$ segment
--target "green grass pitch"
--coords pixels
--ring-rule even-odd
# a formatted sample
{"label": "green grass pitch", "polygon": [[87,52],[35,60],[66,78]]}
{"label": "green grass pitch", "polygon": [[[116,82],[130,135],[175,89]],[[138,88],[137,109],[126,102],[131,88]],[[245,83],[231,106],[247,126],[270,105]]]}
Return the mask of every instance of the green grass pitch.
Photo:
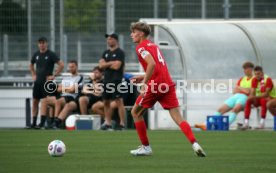
{"label": "green grass pitch", "polygon": [[[147,157],[134,157],[129,154],[129,150],[134,149],[139,145],[138,138],[135,130],[129,130],[120,132],[90,131],[74,131],[34,130],[0,130],[0,172],[10,173],[29,173],[34,172],[41,173],[45,172],[80,173],[90,172],[101,173],[175,173],[179,172],[186,173],[258,173],[276,173],[276,132],[272,131],[252,131],[240,132],[236,131],[224,132],[195,132],[195,134],[208,156],[205,158],[199,158],[195,156],[190,145],[184,136],[180,131],[149,131],[148,133],[153,151],[153,156]],[[51,140],[60,139],[66,144],[67,152],[63,157],[57,158],[49,156],[46,148]]]}

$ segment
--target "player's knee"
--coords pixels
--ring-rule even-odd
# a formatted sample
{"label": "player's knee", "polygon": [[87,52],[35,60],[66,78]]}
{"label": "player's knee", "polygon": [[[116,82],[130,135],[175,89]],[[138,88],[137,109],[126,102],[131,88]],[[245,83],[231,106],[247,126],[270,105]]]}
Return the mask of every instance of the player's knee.
{"label": "player's knee", "polygon": [[216,111],[221,114],[223,112],[223,108],[220,108]]}
{"label": "player's knee", "polygon": [[108,106],[109,108],[110,104],[110,100],[104,100],[104,106]]}
{"label": "player's knee", "polygon": [[124,103],[122,98],[119,98],[115,100],[115,104],[116,103],[118,107],[124,106]]}
{"label": "player's knee", "polygon": [[248,98],[246,101],[246,105],[248,105],[249,103],[249,105],[253,104],[253,103],[255,99],[253,98]]}
{"label": "player's knee", "polygon": [[103,110],[104,109],[104,105],[103,102],[99,101],[93,104],[91,109],[93,110],[91,111],[99,110]]}
{"label": "player's knee", "polygon": [[87,103],[87,99],[84,97],[80,97],[79,100],[80,104],[86,104]]}
{"label": "player's knee", "polygon": [[97,104],[93,104],[91,109],[92,109],[93,112],[96,112],[99,108],[100,110],[100,106]]}
{"label": "player's knee", "polygon": [[117,103],[113,101],[112,103],[111,101],[111,105],[110,105],[112,109],[116,109],[118,107]]}
{"label": "player's knee", "polygon": [[45,99],[41,99],[41,106],[43,104],[47,104],[47,100],[44,98]]}
{"label": "player's knee", "polygon": [[267,103],[266,99],[262,99],[260,100],[261,104],[262,105],[266,106]]}
{"label": "player's knee", "polygon": [[234,108],[230,111],[236,113],[237,114],[242,110],[238,108]]}
{"label": "player's knee", "polygon": [[273,107],[272,106],[272,103],[270,101],[266,103],[266,107],[269,108]]}
{"label": "player's knee", "polygon": [[97,105],[94,104],[94,106],[93,104],[91,108],[92,112],[96,112],[98,109]]}
{"label": "player's knee", "polygon": [[243,106],[241,105],[236,105],[231,111],[237,114],[238,113],[241,111],[242,111]]}
{"label": "player's knee", "polygon": [[63,101],[63,99],[59,99],[55,101],[55,106],[59,106],[62,105]]}
{"label": "player's knee", "polygon": [[76,102],[72,101],[67,105],[69,106],[71,110],[73,110],[77,109],[77,105]]}
{"label": "player's knee", "polygon": [[134,109],[132,109],[131,112],[132,117],[134,118],[138,118],[139,116],[138,112]]}
{"label": "player's knee", "polygon": [[37,99],[33,99],[33,102],[32,102],[34,106],[37,106],[39,104],[39,100]]}

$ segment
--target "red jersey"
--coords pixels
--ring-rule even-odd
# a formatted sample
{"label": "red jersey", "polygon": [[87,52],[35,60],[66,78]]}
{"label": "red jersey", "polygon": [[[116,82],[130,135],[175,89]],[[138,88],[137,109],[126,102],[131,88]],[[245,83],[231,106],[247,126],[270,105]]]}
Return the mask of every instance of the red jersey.
{"label": "red jersey", "polygon": [[145,72],[147,68],[147,63],[144,59],[146,55],[150,54],[153,58],[156,64],[155,67],[154,71],[148,83],[149,86],[151,82],[153,82],[159,84],[164,83],[168,85],[169,86],[175,86],[175,84],[172,80],[170,75],[168,71],[168,69],[162,54],[158,46],[150,41],[148,40],[144,40],[143,42],[138,45],[137,44],[136,50],[137,56],[138,54],[138,59],[142,66]]}
{"label": "red jersey", "polygon": [[260,92],[263,93],[266,91],[266,88],[271,89],[273,89],[273,82],[271,78],[269,77],[267,78],[266,83],[264,77],[263,79],[262,77],[260,81],[256,80],[258,79],[254,77],[254,79],[252,81],[252,88],[256,88],[255,89],[259,87]]}

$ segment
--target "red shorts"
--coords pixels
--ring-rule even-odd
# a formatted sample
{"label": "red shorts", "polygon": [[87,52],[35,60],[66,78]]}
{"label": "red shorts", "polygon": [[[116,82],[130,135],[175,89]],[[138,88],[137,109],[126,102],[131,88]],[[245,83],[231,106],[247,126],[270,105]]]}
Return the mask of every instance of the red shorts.
{"label": "red shorts", "polygon": [[179,107],[179,103],[176,95],[176,91],[175,86],[171,86],[167,92],[165,93],[156,92],[158,93],[152,93],[151,91],[147,91],[143,98],[140,94],[136,101],[136,104],[143,107],[144,108],[151,108],[157,101],[161,104],[164,109],[167,109]]}

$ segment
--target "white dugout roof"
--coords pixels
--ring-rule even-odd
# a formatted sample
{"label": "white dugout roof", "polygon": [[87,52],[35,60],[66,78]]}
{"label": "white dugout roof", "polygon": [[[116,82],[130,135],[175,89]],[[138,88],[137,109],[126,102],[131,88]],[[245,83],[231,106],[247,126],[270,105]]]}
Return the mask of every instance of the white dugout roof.
{"label": "white dugout roof", "polygon": [[246,61],[250,61],[256,64],[263,66],[265,72],[273,78],[276,78],[276,72],[275,68],[276,64],[276,20],[261,20],[237,21],[199,20],[174,20],[170,22],[165,20],[141,19],[141,21],[145,21],[149,24],[153,26],[154,34],[154,42],[159,45],[164,55],[170,71],[175,79],[186,79],[190,80],[199,79],[237,79],[243,75],[241,65]]}

